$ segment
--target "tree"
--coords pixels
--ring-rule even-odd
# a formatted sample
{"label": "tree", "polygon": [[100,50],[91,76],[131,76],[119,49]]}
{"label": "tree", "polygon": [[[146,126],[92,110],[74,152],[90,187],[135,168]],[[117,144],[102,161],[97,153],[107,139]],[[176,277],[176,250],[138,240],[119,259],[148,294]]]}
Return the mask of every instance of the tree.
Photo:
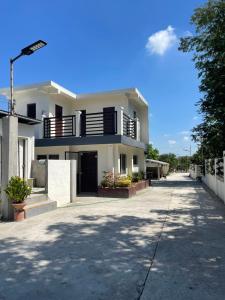
{"label": "tree", "polygon": [[203,119],[202,123],[193,128],[193,139],[201,145],[203,156],[204,158],[215,157],[221,157],[223,152],[225,149],[225,0],[209,0],[205,5],[195,10],[193,15],[191,18],[191,23],[195,25],[195,35],[187,37],[181,38],[179,50],[186,52],[193,52],[193,60],[198,71],[198,75],[200,79],[200,84],[199,89],[202,94],[202,98],[196,103],[199,107],[199,111],[202,115]]}
{"label": "tree", "polygon": [[159,160],[162,161],[169,163],[170,166],[169,167],[170,171],[175,170],[177,168],[178,162],[176,155],[172,153],[167,153],[169,154],[163,154],[159,155]]}
{"label": "tree", "polygon": [[178,163],[177,161],[177,168],[178,170],[187,171],[189,168],[191,160],[190,156],[179,156],[177,159]]}
{"label": "tree", "polygon": [[151,159],[157,160],[159,157],[159,150],[157,148],[153,148],[153,145],[152,144],[148,144],[147,147],[147,153],[146,158]]}

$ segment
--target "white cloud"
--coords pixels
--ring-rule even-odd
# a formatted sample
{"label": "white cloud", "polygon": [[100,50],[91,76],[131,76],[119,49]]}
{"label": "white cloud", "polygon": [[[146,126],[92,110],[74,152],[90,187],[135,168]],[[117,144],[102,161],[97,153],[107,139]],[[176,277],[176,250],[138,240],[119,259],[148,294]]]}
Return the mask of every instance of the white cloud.
{"label": "white cloud", "polygon": [[186,135],[190,134],[190,132],[186,130],[182,131],[179,133],[182,135]]}
{"label": "white cloud", "polygon": [[168,140],[168,142],[171,146],[172,145],[176,144],[176,141],[174,140]]}
{"label": "white cloud", "polygon": [[200,118],[198,116],[194,116],[193,119],[194,120],[198,120]]}
{"label": "white cloud", "polygon": [[185,141],[189,141],[189,136],[184,136],[183,139]]}
{"label": "white cloud", "polygon": [[173,27],[169,25],[167,28],[167,29],[159,31],[149,36],[148,41],[146,45],[146,48],[149,54],[153,54],[164,55],[166,51],[176,43],[177,39],[177,37],[175,33],[174,34],[174,29]]}
{"label": "white cloud", "polygon": [[171,135],[167,134],[162,135],[165,137],[169,137]]}

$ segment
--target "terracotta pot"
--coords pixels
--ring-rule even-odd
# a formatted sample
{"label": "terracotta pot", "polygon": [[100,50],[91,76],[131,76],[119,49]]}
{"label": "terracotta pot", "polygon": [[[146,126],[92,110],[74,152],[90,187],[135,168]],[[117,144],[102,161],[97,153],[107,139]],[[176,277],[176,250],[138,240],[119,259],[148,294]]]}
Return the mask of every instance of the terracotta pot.
{"label": "terracotta pot", "polygon": [[14,220],[17,221],[23,221],[25,219],[25,215],[24,208],[26,204],[27,203],[24,202],[20,203],[12,203],[12,205],[14,208]]}

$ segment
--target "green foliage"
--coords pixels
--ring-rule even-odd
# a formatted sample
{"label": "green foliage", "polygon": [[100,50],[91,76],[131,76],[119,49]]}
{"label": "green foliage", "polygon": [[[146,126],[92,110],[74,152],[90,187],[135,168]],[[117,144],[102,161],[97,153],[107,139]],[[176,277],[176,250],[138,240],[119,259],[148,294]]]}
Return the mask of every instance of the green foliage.
{"label": "green foliage", "polygon": [[200,147],[195,154],[192,155],[191,159],[191,163],[194,164],[200,165],[204,165],[203,154],[202,150],[204,150]]}
{"label": "green foliage", "polygon": [[31,188],[27,183],[26,181],[17,176],[13,177],[12,176],[9,182],[5,191],[9,199],[10,200],[14,203],[22,203],[31,193]]}
{"label": "green foliage", "polygon": [[138,182],[140,179],[139,173],[138,172],[134,172],[132,175],[132,182]]}
{"label": "green foliage", "polygon": [[172,153],[167,153],[169,154],[162,154],[159,156],[159,160],[165,162],[169,163],[169,170],[171,171],[177,168],[178,164],[178,161],[176,155]]}
{"label": "green foliage", "polygon": [[218,160],[217,158],[216,167],[216,175],[221,178],[225,177],[224,176],[224,171],[223,158],[219,158]]}
{"label": "green foliage", "polygon": [[190,156],[179,156],[177,159],[178,163],[177,161],[177,169],[182,170],[188,170],[191,162],[191,160]]}
{"label": "green foliage", "polygon": [[120,177],[116,180],[118,181],[115,181],[115,187],[127,187],[131,186],[131,179],[130,179],[126,176],[122,176],[124,177]]}
{"label": "green foliage", "polygon": [[155,148],[154,149],[152,144],[148,144],[147,147],[147,153],[146,158],[151,159],[157,160],[159,157],[159,150]]}
{"label": "green foliage", "polygon": [[201,144],[202,150],[202,154],[204,158],[216,157],[220,157],[225,149],[225,41],[225,0],[210,0],[203,6],[196,9],[190,21],[195,25],[195,35],[187,37],[181,38],[179,50],[186,52],[193,52],[193,60],[198,71],[198,75],[200,79],[200,84],[199,89],[202,94],[202,98],[198,101],[199,111],[202,116],[202,123],[193,128],[193,140]]}

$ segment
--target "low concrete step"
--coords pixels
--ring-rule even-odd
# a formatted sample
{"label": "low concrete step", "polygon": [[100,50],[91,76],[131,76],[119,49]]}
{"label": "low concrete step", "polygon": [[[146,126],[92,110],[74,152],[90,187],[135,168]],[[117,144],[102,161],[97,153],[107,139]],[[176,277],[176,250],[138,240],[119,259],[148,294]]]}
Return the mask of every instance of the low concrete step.
{"label": "low concrete step", "polygon": [[27,198],[25,202],[27,203],[27,205],[38,203],[45,201],[49,200],[48,199],[48,195],[44,193],[39,193],[41,194],[32,194]]}
{"label": "low concrete step", "polygon": [[25,216],[26,218],[30,218],[47,212],[54,210],[57,208],[57,202],[52,200],[49,200],[48,198],[46,194],[46,196],[47,198],[41,198],[40,202],[39,200],[35,202],[34,201],[33,199],[29,200],[28,198],[27,202],[26,200],[27,204],[24,209],[25,211]]}

